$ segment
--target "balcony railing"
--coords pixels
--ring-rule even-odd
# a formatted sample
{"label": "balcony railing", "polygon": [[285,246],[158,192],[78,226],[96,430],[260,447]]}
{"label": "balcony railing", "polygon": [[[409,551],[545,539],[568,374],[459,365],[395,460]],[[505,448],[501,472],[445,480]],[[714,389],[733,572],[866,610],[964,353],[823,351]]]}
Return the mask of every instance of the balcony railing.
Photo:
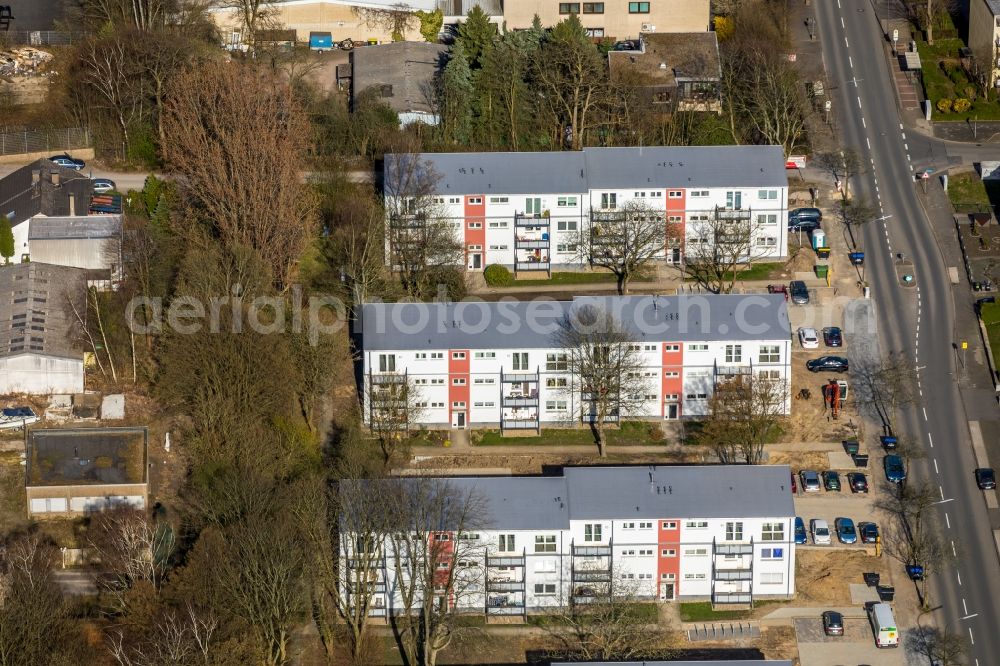
{"label": "balcony railing", "polygon": [[572,577],[573,582],[578,582],[611,583],[612,574],[610,570],[573,570]]}
{"label": "balcony railing", "polygon": [[520,615],[524,613],[524,603],[518,602],[507,602],[502,605],[487,605],[487,614],[492,615]]}
{"label": "balcony railing", "polygon": [[370,608],[367,614],[371,617],[385,617],[387,613],[386,614],[387,609],[383,607],[379,608]]}
{"label": "balcony railing", "polygon": [[517,408],[522,407],[537,407],[539,402],[538,397],[536,396],[527,396],[513,395],[511,396],[502,396],[502,406],[505,407]]}
{"label": "balcony railing", "polygon": [[507,373],[503,372],[501,378],[501,383],[516,383],[527,382],[536,383],[539,381],[539,377],[537,373]]}
{"label": "balcony railing", "polygon": [[523,567],[525,564],[524,556],[516,555],[497,555],[493,556],[487,555],[486,562],[487,567]]}
{"label": "balcony railing", "polygon": [[427,217],[426,213],[419,213],[417,214],[396,214],[390,216],[389,225],[391,229],[421,229],[426,225]]}
{"label": "balcony railing", "polygon": [[526,261],[515,259],[515,270],[522,271],[546,271],[550,270],[551,264],[549,261]]}
{"label": "balcony railing", "polygon": [[610,557],[612,553],[611,546],[593,545],[586,546],[573,546],[573,556],[578,557]]}
{"label": "balcony railing", "polygon": [[348,567],[352,569],[362,568],[366,568],[371,571],[384,568],[385,566],[385,559],[381,556],[374,556],[370,557],[351,557],[347,558]]}
{"label": "balcony railing", "polygon": [[712,600],[713,604],[748,604],[752,603],[752,594],[744,592],[717,592],[712,594]]}
{"label": "balcony railing", "polygon": [[528,238],[516,237],[515,242],[515,249],[549,249],[551,244],[549,239],[545,238]]}
{"label": "balcony railing", "polygon": [[487,591],[498,592],[518,592],[523,590],[525,584],[523,580],[519,581],[497,580],[488,580],[486,587]]}
{"label": "balcony railing", "polygon": [[732,221],[748,221],[752,219],[752,212],[749,208],[745,209],[740,208],[740,209],[716,208],[715,213],[716,219]]}
{"label": "balcony railing", "polygon": [[534,430],[539,428],[539,421],[537,417],[534,419],[501,419],[501,430]]}
{"label": "balcony railing", "polygon": [[748,569],[716,569],[714,573],[715,580],[720,581],[747,581],[752,580],[752,571]]}
{"label": "balcony railing", "polygon": [[374,373],[371,375],[372,383],[378,385],[397,384],[401,384],[406,382],[407,377],[405,373],[390,373],[380,374]]}
{"label": "balcony railing", "polygon": [[517,213],[515,216],[515,227],[546,227],[550,226],[550,217],[544,217],[540,214]]}
{"label": "balcony railing", "polygon": [[722,544],[716,544],[714,552],[717,555],[753,555],[753,543],[724,543]]}

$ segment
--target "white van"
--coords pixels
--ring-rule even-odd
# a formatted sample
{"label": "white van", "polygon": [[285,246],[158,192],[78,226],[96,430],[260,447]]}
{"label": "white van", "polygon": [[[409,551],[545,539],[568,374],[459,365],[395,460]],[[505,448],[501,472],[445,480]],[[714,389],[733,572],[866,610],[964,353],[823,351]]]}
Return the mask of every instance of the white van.
{"label": "white van", "polygon": [[875,603],[870,605],[868,612],[870,622],[873,630],[876,646],[880,648],[894,647],[898,647],[899,643],[899,633],[895,623],[890,605],[885,603]]}

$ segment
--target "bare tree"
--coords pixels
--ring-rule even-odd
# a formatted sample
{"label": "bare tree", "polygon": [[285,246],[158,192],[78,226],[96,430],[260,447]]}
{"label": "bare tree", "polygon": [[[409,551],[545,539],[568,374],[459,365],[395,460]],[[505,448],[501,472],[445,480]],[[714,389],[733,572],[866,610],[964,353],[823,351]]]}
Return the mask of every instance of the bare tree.
{"label": "bare tree", "polygon": [[901,352],[892,351],[874,362],[864,362],[855,364],[855,387],[858,397],[858,404],[865,405],[873,415],[880,419],[884,427],[890,427],[898,408],[912,403],[915,397],[913,382],[915,371],[912,360]]}
{"label": "bare tree", "polygon": [[868,166],[856,149],[848,147],[841,150],[818,153],[814,158],[815,165],[830,172],[835,179],[841,183],[841,194],[844,199],[849,198],[850,180],[867,172]]}
{"label": "bare tree", "polygon": [[371,431],[377,441],[382,454],[383,464],[387,469],[405,444],[412,423],[419,422],[423,411],[420,400],[421,394],[419,389],[407,374],[389,373],[387,374],[370,374],[365,379],[364,399],[366,420]]}
{"label": "bare tree", "polygon": [[378,29],[389,33],[394,41],[405,41],[407,32],[411,30],[418,21],[418,17],[410,6],[404,3],[398,3],[387,7],[369,7],[353,6],[352,10],[369,29]]}
{"label": "bare tree", "polygon": [[727,90],[726,106],[731,128],[745,127],[752,142],[780,145],[788,156],[800,148],[805,135],[806,107],[803,88],[794,67],[788,61],[783,50],[772,43],[750,42],[739,42],[726,49],[723,61],[723,79],[731,85]]}
{"label": "bare tree", "polygon": [[670,652],[667,642],[667,635],[658,622],[645,620],[638,607],[644,595],[649,602],[656,589],[645,590],[645,596],[635,580],[622,580],[622,569],[615,567],[610,573],[612,582],[588,583],[586,599],[580,599],[574,594],[569,603],[561,608],[557,615],[560,621],[553,629],[554,636],[563,646],[554,657],[591,662],[628,662],[646,658],[667,659]]}
{"label": "bare tree", "polygon": [[716,383],[709,405],[709,415],[702,422],[698,438],[704,444],[713,447],[722,463],[730,464],[740,462],[747,464],[761,464],[764,458],[764,446],[778,434],[787,412],[789,389],[785,380],[767,378],[751,374],[739,374],[729,378],[720,378]]}
{"label": "bare tree", "polygon": [[121,157],[125,160],[130,140],[130,132],[140,117],[143,99],[143,81],[138,75],[138,63],[131,41],[126,37],[114,36],[109,39],[93,39],[84,47],[82,54],[82,60],[87,73],[87,82],[97,94],[101,107],[108,111],[115,120],[122,137],[122,146]]}
{"label": "bare tree", "polygon": [[[626,294],[630,280],[655,258],[666,253],[668,229],[662,211],[656,210],[644,202],[634,200],[626,203],[619,209],[608,211],[592,211],[588,227],[580,231],[577,246],[584,260],[609,270],[615,274],[619,294]],[[678,225],[669,225],[674,236],[680,236],[676,231]]]}
{"label": "bare tree", "polygon": [[275,29],[278,25],[276,8],[271,0],[218,0],[218,6],[229,9],[233,13],[242,35],[242,39],[252,52],[256,49],[258,33],[263,30]]}
{"label": "bare tree", "polygon": [[946,628],[939,628],[928,626],[921,626],[912,634],[916,652],[937,666],[964,666],[967,662],[969,646],[968,642],[964,635]]}
{"label": "bare tree", "polygon": [[190,210],[181,231],[191,237],[190,217],[200,221],[204,230],[221,240],[231,251],[236,245],[250,248],[267,262],[275,282],[286,289],[291,283],[293,269],[313,233],[315,201],[299,174],[309,138],[308,122],[284,83],[254,66],[212,61],[173,78],[164,111],[164,130],[172,139],[163,146],[166,163],[178,175],[179,191]]}
{"label": "bare tree", "polygon": [[740,267],[765,256],[767,251],[767,236],[761,226],[748,211],[731,211],[719,209],[709,214],[709,220],[690,221],[680,269],[682,274],[692,279],[700,286],[713,293],[730,293],[734,288]]}
{"label": "bare tree", "polygon": [[642,412],[648,382],[642,377],[643,361],[635,336],[610,313],[595,305],[584,305],[573,310],[555,334],[555,346],[563,350],[566,356],[567,372],[570,378],[565,391],[578,406],[581,419],[589,424],[594,431],[600,457],[607,456],[605,427],[610,423],[618,423],[625,415]]}
{"label": "bare tree", "polygon": [[838,203],[837,214],[849,235],[851,246],[856,247],[854,232],[855,229],[875,220],[878,215],[877,210],[868,200],[861,198],[843,199]]}
{"label": "bare tree", "polygon": [[400,519],[400,527],[388,535],[387,543],[396,592],[389,600],[390,623],[406,666],[435,666],[439,653],[449,645],[457,630],[456,619],[461,607],[470,596],[483,588],[483,569],[478,566],[463,566],[469,562],[483,562],[484,547],[476,541],[462,536],[483,527],[487,509],[485,500],[473,491],[460,489],[443,480],[423,478],[395,482],[389,509]]}
{"label": "bare tree", "polygon": [[169,610],[154,620],[147,637],[137,645],[128,645],[123,631],[113,631],[107,636],[108,651],[119,666],[194,666],[198,664],[209,665],[213,646],[213,638],[219,623],[214,616],[199,614],[189,602],[184,613]]}
{"label": "bare tree", "polygon": [[398,272],[401,285],[409,296],[418,296],[430,286],[426,281],[433,273],[433,269],[461,265],[463,261],[463,246],[460,240],[460,229],[457,234],[450,221],[446,218],[443,206],[434,199],[440,176],[426,160],[413,153],[386,155],[385,184],[385,205],[388,260],[392,269]]}

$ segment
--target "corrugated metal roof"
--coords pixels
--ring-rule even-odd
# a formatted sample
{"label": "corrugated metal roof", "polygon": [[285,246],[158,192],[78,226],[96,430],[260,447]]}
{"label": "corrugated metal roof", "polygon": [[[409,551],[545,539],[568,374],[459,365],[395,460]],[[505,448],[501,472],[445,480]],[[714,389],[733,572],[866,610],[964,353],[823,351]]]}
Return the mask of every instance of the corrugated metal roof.
{"label": "corrugated metal roof", "polygon": [[109,239],[119,237],[121,222],[121,215],[91,215],[92,216],[58,217],[34,217],[29,224],[29,240]]}
{"label": "corrugated metal roof", "polygon": [[367,304],[362,307],[359,332],[364,350],[459,349],[502,349],[507,348],[540,349],[556,347],[557,332],[569,313],[585,304],[597,304],[604,312],[615,313],[624,326],[631,330],[637,342],[784,340],[789,338],[791,331],[785,298],[781,295],[709,295],[694,294],[679,296],[636,296],[578,297],[571,301],[537,300],[525,302],[506,300],[495,302],[423,303],[387,303]]}
{"label": "corrugated metal roof", "polygon": [[[427,164],[438,176],[436,193],[442,195],[497,195],[581,193],[588,190],[623,189],[634,187],[726,187],[743,188],[788,186],[783,152],[780,146],[727,146],[683,147],[666,147],[585,148],[581,151],[534,152],[421,153],[415,156]],[[396,162],[404,155],[389,154],[385,156],[384,182],[390,185]],[[395,194],[387,184],[387,195]]]}
{"label": "corrugated metal roof", "polygon": [[83,355],[74,345],[75,324],[69,300],[77,301],[85,296],[86,270],[77,268],[32,262],[0,267],[0,357],[28,354],[80,359]]}

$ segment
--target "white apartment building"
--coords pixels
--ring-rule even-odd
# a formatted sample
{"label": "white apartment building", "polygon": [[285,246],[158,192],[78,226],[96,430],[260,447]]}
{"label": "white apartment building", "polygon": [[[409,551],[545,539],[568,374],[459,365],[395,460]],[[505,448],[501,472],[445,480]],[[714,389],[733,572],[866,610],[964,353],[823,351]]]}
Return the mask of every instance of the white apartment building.
{"label": "white apartment building", "polygon": [[[440,589],[442,603],[492,616],[515,616],[544,611],[618,591],[633,598],[664,601],[708,599],[717,604],[748,604],[760,598],[789,598],[795,594],[794,512],[789,466],[638,466],[565,468],[559,476],[454,478],[438,479],[458,496],[475,496],[485,508],[482,525],[459,533],[447,529],[417,536],[445,544],[433,557],[434,570],[453,568],[457,582],[453,590]],[[377,539],[364,575],[375,588],[371,615],[383,616],[400,608],[399,588],[391,539]],[[350,575],[355,538],[342,540],[345,577]]]}
{"label": "white apartment building", "polygon": [[[714,242],[707,234],[710,219],[736,220],[752,228],[754,248],[748,259],[779,260],[787,255],[787,228],[788,186],[785,157],[780,146],[709,146],[705,147],[651,147],[595,148],[558,152],[388,154],[385,158],[384,174],[386,210],[405,210],[398,200],[412,198],[405,186],[393,185],[412,181],[398,176],[416,168],[433,175],[432,194],[436,204],[434,213],[451,223],[465,251],[465,267],[478,271],[490,264],[501,264],[519,271],[549,271],[555,268],[583,268],[587,260],[577,250],[580,232],[589,229],[590,215],[622,210],[630,201],[642,202],[668,225],[679,225],[682,233],[667,233],[666,238],[683,238],[683,246],[664,247],[663,259],[677,264],[694,245]],[[407,225],[413,221],[403,219],[396,223]]]}
{"label": "white apartment building", "polygon": [[669,419],[704,416],[716,383],[732,375],[750,374],[786,382],[785,414],[790,408],[791,334],[786,301],[782,295],[698,295],[577,297],[570,301],[423,303],[381,303],[364,305],[356,327],[361,339],[366,421],[371,415],[370,386],[404,382],[417,392],[418,415],[411,424],[439,428],[498,427],[504,430],[535,430],[547,425],[570,425],[592,419],[567,369],[567,352],[555,338],[561,324],[581,307],[593,307],[613,315],[630,334],[643,365],[637,376],[622,378],[633,392],[621,398],[632,403],[618,413],[626,418]]}

